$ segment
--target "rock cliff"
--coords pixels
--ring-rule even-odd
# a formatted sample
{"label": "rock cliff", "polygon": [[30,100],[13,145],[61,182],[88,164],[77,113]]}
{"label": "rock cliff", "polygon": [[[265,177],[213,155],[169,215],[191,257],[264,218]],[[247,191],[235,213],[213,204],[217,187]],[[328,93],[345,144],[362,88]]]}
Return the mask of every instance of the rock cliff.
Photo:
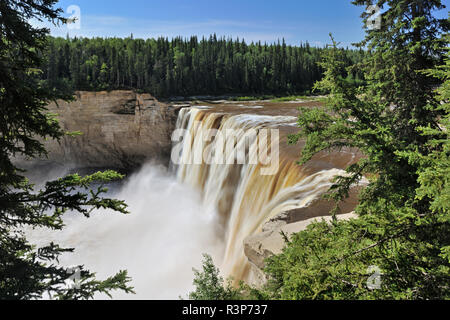
{"label": "rock cliff", "polygon": [[[289,238],[293,234],[305,230],[312,222],[324,220],[330,222],[333,218],[328,214],[334,207],[333,202],[320,198],[318,198],[307,204],[305,207],[284,212],[276,216],[263,225],[262,232],[248,237],[244,241],[244,252],[251,266],[250,279],[251,284],[260,287],[267,281],[265,275],[262,271],[265,266],[265,260],[269,257],[281,253],[286,244],[282,233]],[[352,212],[357,205],[360,187],[356,186],[350,190],[349,197],[339,205],[340,212],[345,213],[338,216],[338,219],[343,219],[347,220],[357,216]]]}
{"label": "rock cliff", "polygon": [[149,94],[139,94],[132,91],[77,92],[73,102],[59,101],[48,106],[49,111],[58,115],[63,130],[71,132],[78,131],[83,134],[74,137],[66,136],[58,143],[54,141],[46,141],[45,144],[49,153],[49,158],[43,160],[67,166],[90,167],[108,167],[128,170],[138,166],[147,160],[151,159],[159,163],[168,164],[171,150],[171,136],[176,123],[178,108],[158,101]]}
{"label": "rock cliff", "polygon": [[[312,222],[325,220],[327,222],[331,222],[332,218],[331,216],[324,216],[320,217],[312,218],[302,221],[282,225],[247,238],[244,243],[245,254],[249,260],[251,267],[251,284],[260,287],[267,281],[265,274],[261,271],[265,268],[265,259],[271,256],[281,253],[285,245],[285,241],[282,235],[283,234],[289,238],[295,233],[306,230],[306,229]],[[349,213],[347,214],[339,215],[337,220],[347,220],[358,217],[353,213]]]}

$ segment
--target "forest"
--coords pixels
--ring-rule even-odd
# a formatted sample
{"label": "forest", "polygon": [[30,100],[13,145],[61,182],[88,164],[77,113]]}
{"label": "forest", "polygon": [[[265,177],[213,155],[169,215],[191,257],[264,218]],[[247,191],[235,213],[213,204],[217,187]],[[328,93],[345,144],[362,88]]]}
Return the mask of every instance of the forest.
{"label": "forest", "polygon": [[[101,90],[132,89],[149,92],[158,97],[234,94],[279,95],[309,93],[314,83],[322,78],[323,69],[318,64],[325,48],[311,47],[308,42],[295,46],[287,45],[284,40],[271,44],[258,42],[247,44],[244,40],[219,38],[215,34],[206,39],[193,36],[188,39],[181,38],[135,39],[131,36],[127,38],[56,38],[50,37],[45,56],[46,63],[43,69],[42,77],[50,87],[62,90]],[[349,66],[361,61],[364,55],[364,50],[342,48],[345,66]],[[358,81],[363,77],[356,72],[342,75],[351,81]]]}
{"label": "forest", "polygon": [[[94,299],[98,293],[110,296],[113,291],[134,293],[130,277],[125,269],[99,281],[97,273],[79,265],[79,286],[67,286],[67,281],[73,279],[74,271],[62,263],[61,256],[75,251],[57,243],[37,244],[30,239],[25,230],[61,231],[67,227],[63,216],[77,212],[88,219],[98,208],[124,214],[130,213],[126,201],[109,197],[104,186],[108,181],[123,179],[123,175],[110,170],[85,176],[75,173],[47,183],[37,191],[16,157],[32,160],[48,156],[44,140],[62,141],[65,136],[77,136],[80,132],[67,132],[47,106],[58,99],[73,100],[70,90],[107,90],[132,88],[163,97],[194,94],[259,93],[280,95],[307,91],[313,89],[328,93],[324,104],[315,108],[299,107],[297,132],[289,136],[289,144],[303,144],[298,163],[303,166],[322,152],[350,148],[358,149],[363,156],[334,179],[325,197],[335,203],[331,223],[316,221],[305,230],[284,238],[286,244],[281,253],[267,258],[263,272],[268,280],[260,289],[242,282],[237,288],[223,277],[210,256],[206,255],[201,270],[194,269],[194,291],[188,295],[193,300],[450,300],[450,19],[437,16],[436,11],[447,9],[443,0],[352,0],[352,4],[364,10],[374,3],[383,9],[380,28],[366,28],[366,36],[358,45],[368,51],[343,49],[331,34],[329,48],[314,48],[307,44],[289,46],[283,41],[272,45],[220,39],[213,35],[208,39],[153,39],[51,38],[48,29],[36,27],[27,22],[31,19],[67,24],[55,0],[10,0],[0,2],[0,220],[0,300],[38,300],[46,298],[64,300]],[[351,188],[364,178],[369,182],[360,191],[354,220],[338,220],[339,204],[347,199]],[[365,26],[373,20],[369,9],[360,16]],[[378,283],[372,287],[373,266],[377,269]],[[322,309],[312,305],[316,314],[323,309],[336,311],[335,307]],[[165,303],[164,312],[177,311]],[[297,311],[309,304],[294,305]],[[368,307],[369,312],[386,309]]]}

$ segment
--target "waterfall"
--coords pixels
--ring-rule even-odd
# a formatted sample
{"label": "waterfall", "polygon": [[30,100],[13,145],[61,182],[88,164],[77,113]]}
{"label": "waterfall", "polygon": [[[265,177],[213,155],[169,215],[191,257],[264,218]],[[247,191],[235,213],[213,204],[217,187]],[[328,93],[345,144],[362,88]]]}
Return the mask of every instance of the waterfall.
{"label": "waterfall", "polygon": [[[130,215],[124,215],[101,209],[94,210],[90,219],[75,213],[67,213],[64,218],[67,226],[63,230],[31,229],[26,231],[32,243],[41,246],[54,242],[68,248],[74,247],[76,252],[64,254],[60,259],[60,264],[68,267],[84,264],[86,268],[95,271],[99,279],[104,279],[122,269],[128,270],[137,295],[128,296],[119,291],[113,294],[114,298],[133,299],[177,299],[180,294],[184,297],[192,290],[192,267],[201,268],[201,253],[210,253],[225,276],[233,276],[235,280],[253,280],[250,264],[244,254],[243,242],[245,238],[260,232],[265,222],[280,213],[301,207],[316,208],[311,203],[329,188],[332,177],[343,172],[339,170],[355,160],[355,152],[344,150],[335,153],[319,155],[306,165],[300,166],[296,162],[299,156],[301,145],[287,146],[287,135],[296,131],[294,112],[279,109],[239,108],[215,106],[188,108],[180,110],[175,132],[172,156],[175,161],[169,171],[149,163],[121,183],[110,185],[109,197],[125,200],[129,207]],[[54,178],[64,176],[67,172],[54,173],[37,171],[37,181],[44,182]],[[319,209],[316,215],[325,215],[324,209]],[[281,113],[291,116],[276,116]],[[95,298],[106,298],[103,294]],[[267,135],[261,134],[267,129]]]}
{"label": "waterfall", "polygon": [[[251,130],[259,132],[263,129],[285,128],[295,123],[296,117],[243,114],[231,114],[204,107],[182,108],[177,123],[177,130],[186,133],[181,142],[178,134],[173,140],[180,141],[174,148],[172,158],[180,158],[179,163],[174,168],[178,180],[195,188],[201,193],[204,205],[216,208],[222,232],[219,236],[225,244],[224,260],[221,269],[225,276],[231,276],[236,280],[250,280],[250,266],[244,254],[243,242],[245,238],[261,231],[264,223],[278,214],[290,210],[307,206],[313,200],[318,198],[329,189],[333,177],[344,172],[333,167],[315,168],[297,165],[294,157],[289,157],[288,152],[279,152],[278,148],[287,149],[286,135],[273,135],[266,140],[267,148],[263,151],[275,154],[278,159],[277,168],[269,174],[263,172],[269,164],[256,163],[251,161],[261,144],[261,138],[256,135],[248,134]],[[225,161],[202,161],[202,157],[208,152],[214,157],[226,149],[230,152],[225,152]],[[241,149],[248,153],[243,162],[233,161]],[[226,133],[232,130],[239,132],[230,138]],[[207,132],[218,132],[219,139]]]}

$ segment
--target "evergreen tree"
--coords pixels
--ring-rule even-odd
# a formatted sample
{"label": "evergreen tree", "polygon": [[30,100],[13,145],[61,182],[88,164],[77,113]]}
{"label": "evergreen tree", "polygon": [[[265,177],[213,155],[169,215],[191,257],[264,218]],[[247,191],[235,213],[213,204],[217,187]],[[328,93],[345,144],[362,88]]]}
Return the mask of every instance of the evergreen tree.
{"label": "evergreen tree", "polygon": [[[76,269],[68,269],[59,265],[58,258],[62,253],[74,251],[72,249],[62,248],[54,243],[44,247],[37,247],[30,244],[23,231],[26,227],[60,230],[64,227],[63,214],[68,211],[77,211],[87,216],[96,208],[107,208],[126,213],[126,205],[122,201],[106,198],[101,195],[107,190],[101,186],[96,190],[91,190],[90,185],[95,182],[103,183],[121,176],[111,171],[84,177],[74,174],[55,181],[47,182],[44,189],[37,192],[24,176],[24,171],[16,166],[13,160],[16,156],[31,158],[47,155],[41,140],[46,139],[60,139],[64,134],[54,116],[48,113],[45,107],[49,102],[62,97],[56,90],[49,90],[40,84],[37,74],[42,73],[42,65],[41,56],[47,44],[48,29],[36,28],[29,24],[30,19],[48,20],[55,23],[66,23],[60,15],[62,10],[54,9],[55,0],[8,0],[0,3],[0,82],[0,104],[2,111],[0,115],[0,299],[38,299],[47,294],[54,298],[65,299],[88,299],[100,292],[108,294],[113,290],[118,289],[131,292],[126,271],[122,271],[104,281],[95,280],[95,274],[79,266],[79,285],[72,288],[65,285],[66,281],[72,278]],[[52,54],[48,73],[54,81],[54,69],[58,64],[54,55],[58,52],[55,46],[50,46]],[[76,57],[71,56],[71,68],[75,74],[77,67]]]}
{"label": "evergreen tree", "polygon": [[[365,87],[357,87],[343,78],[343,53],[334,41],[331,50],[326,53],[322,66],[325,70],[325,78],[316,84],[316,88],[331,91],[326,109],[303,109],[299,117],[300,133],[291,137],[292,144],[304,137],[307,143],[302,153],[301,164],[309,161],[315,153],[325,150],[338,150],[345,147],[358,148],[365,156],[347,169],[348,175],[337,177],[328,197],[339,201],[345,199],[351,187],[365,176],[371,181],[360,194],[360,202],[356,209],[359,218],[348,222],[335,222],[332,226],[322,223],[315,224],[306,231],[295,235],[282,254],[269,260],[267,271],[273,280],[268,294],[274,298],[302,299],[306,298],[333,299],[383,298],[396,299],[434,299],[450,297],[448,247],[450,243],[450,230],[448,204],[442,201],[448,198],[448,155],[444,146],[448,144],[448,129],[438,125],[440,119],[448,119],[448,109],[440,105],[443,95],[436,97],[433,88],[438,84],[426,69],[433,68],[441,62],[446,41],[440,34],[447,29],[448,20],[435,19],[433,11],[444,8],[440,1],[393,0],[389,1],[380,0],[375,3],[385,10],[381,29],[367,31],[367,36],[361,45],[367,45],[369,52],[360,66],[367,82]],[[380,290],[373,290],[366,283],[374,267],[380,270],[381,284]],[[436,170],[443,184],[436,186],[428,174]],[[370,5],[372,1],[356,0],[355,5]],[[368,14],[363,14],[364,22],[367,22]]]}
{"label": "evergreen tree", "polygon": [[[358,217],[349,221],[333,219],[333,223],[319,222],[311,224],[306,230],[293,235],[281,253],[266,260],[265,272],[270,282],[260,291],[241,287],[238,296],[249,298],[268,299],[450,299],[450,178],[449,139],[450,53],[444,54],[448,41],[448,21],[434,18],[433,11],[445,8],[440,1],[394,0],[380,0],[375,3],[385,10],[381,29],[367,30],[367,39],[360,45],[367,46],[369,51],[360,64],[346,68],[345,51],[339,49],[333,38],[330,50],[326,50],[321,65],[325,72],[324,78],[315,87],[331,93],[325,108],[301,109],[298,123],[302,131],[290,137],[291,144],[306,139],[300,163],[306,163],[318,152],[352,147],[360,150],[365,156],[347,169],[347,175],[337,177],[327,197],[339,201],[347,197],[350,188],[365,176],[370,181],[360,194],[360,202],[356,209]],[[209,267],[201,274],[195,274],[196,294],[208,293],[213,288],[207,285],[213,269]],[[344,77],[351,72],[364,76],[367,82],[362,87]],[[355,5],[372,5],[373,1],[354,0]],[[365,25],[369,16],[365,13],[363,18]]]}
{"label": "evergreen tree", "polygon": [[238,300],[241,296],[240,289],[235,289],[231,286],[231,282],[225,283],[222,277],[220,277],[220,271],[215,266],[210,255],[204,255],[203,266],[201,271],[193,269],[195,275],[194,284],[197,289],[189,294],[189,299],[194,300]]}
{"label": "evergreen tree", "polygon": [[[270,95],[301,94],[312,89],[314,82],[321,79],[323,70],[318,65],[323,48],[315,48],[303,46],[290,46],[285,43],[269,45],[258,43],[247,44],[242,40],[224,39],[214,35],[199,41],[195,36],[189,39],[175,38],[170,41],[164,38],[143,40],[130,38],[124,39],[112,38],[74,39],[49,38],[49,47],[45,54],[47,72],[41,76],[51,88],[62,88],[69,87],[74,90],[136,89],[149,92],[159,97],[220,94],[245,94]],[[346,66],[359,62],[361,58],[357,50],[344,50],[345,62]],[[108,70],[108,76],[104,73]]]}

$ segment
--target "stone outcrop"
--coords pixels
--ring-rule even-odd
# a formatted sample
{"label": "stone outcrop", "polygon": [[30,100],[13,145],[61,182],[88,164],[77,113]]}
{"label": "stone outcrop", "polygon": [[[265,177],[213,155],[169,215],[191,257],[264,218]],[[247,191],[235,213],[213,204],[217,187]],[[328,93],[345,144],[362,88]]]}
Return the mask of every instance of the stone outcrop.
{"label": "stone outcrop", "polygon": [[[264,224],[262,231],[270,231],[288,224],[292,224],[301,221],[320,216],[327,216],[334,208],[335,204],[334,202],[319,197],[306,204],[301,208],[291,210],[277,215]],[[358,185],[350,189],[348,198],[341,202],[338,207],[340,213],[348,213],[354,210],[358,203],[358,195],[361,189]],[[365,185],[367,181],[362,181],[360,185]]]}
{"label": "stone outcrop", "polygon": [[[265,260],[269,257],[280,253],[285,246],[285,240],[282,235],[289,237],[293,234],[305,230],[312,222],[323,219],[328,222],[333,218],[328,214],[334,207],[334,202],[321,198],[317,198],[308,203],[304,207],[284,212],[279,214],[265,223],[262,228],[262,232],[248,237],[244,241],[244,252],[251,266],[250,281],[253,285],[259,286],[263,285],[266,281],[265,275],[262,271],[265,266]],[[346,214],[338,215],[338,219],[350,219],[356,217],[353,211],[358,203],[358,196],[361,186],[356,186],[351,188],[347,199],[339,204],[339,211]],[[366,184],[366,181],[362,181],[361,185]]]}
{"label": "stone outcrop", "polygon": [[128,170],[138,166],[150,159],[167,165],[169,162],[172,144],[171,135],[175,126],[179,108],[162,103],[157,100],[149,94],[139,94],[132,91],[76,92],[75,101],[69,102],[59,101],[48,106],[49,112],[58,114],[62,129],[69,132],[80,131],[81,135],[73,137],[68,136],[63,138],[59,144],[55,141],[46,141],[45,145],[50,155],[48,161],[66,166],[91,167],[108,167]]}
{"label": "stone outcrop", "polygon": [[[320,217],[310,218],[305,220],[293,223],[283,223],[273,224],[274,220],[265,225],[263,232],[246,238],[244,242],[244,250],[251,266],[251,275],[250,279],[252,284],[258,287],[262,286],[267,280],[262,270],[265,268],[265,260],[269,257],[281,253],[286,244],[283,234],[289,238],[295,233],[306,230],[306,229],[312,222],[324,220],[331,223],[332,217],[330,216],[322,216]],[[338,220],[347,220],[358,217],[353,213],[354,212],[337,216]],[[283,214],[283,216],[289,216],[289,212]]]}

